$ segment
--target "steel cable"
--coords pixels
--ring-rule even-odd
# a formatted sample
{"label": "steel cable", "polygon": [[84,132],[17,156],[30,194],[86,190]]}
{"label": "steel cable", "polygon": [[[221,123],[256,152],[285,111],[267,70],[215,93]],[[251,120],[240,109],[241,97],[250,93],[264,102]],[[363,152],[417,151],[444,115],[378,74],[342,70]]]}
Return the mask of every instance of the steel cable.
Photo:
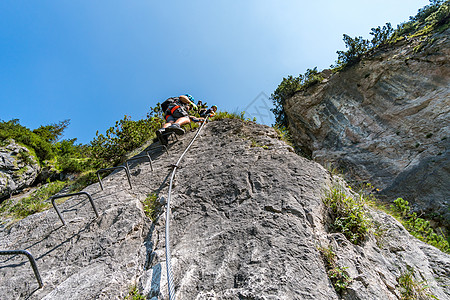
{"label": "steel cable", "polygon": [[165,233],[165,244],[166,264],[166,268],[168,281],[169,299],[174,300],[176,299],[174,286],[171,262],[170,247],[170,238],[169,240],[170,234],[169,228],[170,218],[170,204],[173,181],[179,164],[201,131],[208,120],[208,115],[202,124],[189,144],[181,155],[177,162],[173,167],[173,169],[169,185],[168,196],[166,206],[166,210]]}

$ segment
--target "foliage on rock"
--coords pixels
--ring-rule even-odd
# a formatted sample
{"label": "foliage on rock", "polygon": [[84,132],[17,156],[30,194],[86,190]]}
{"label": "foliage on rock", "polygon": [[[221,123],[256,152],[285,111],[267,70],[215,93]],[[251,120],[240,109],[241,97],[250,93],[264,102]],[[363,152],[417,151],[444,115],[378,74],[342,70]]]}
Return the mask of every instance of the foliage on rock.
{"label": "foliage on rock", "polygon": [[126,300],[143,300],[147,299],[145,296],[140,293],[136,285],[133,285],[130,289],[127,296],[123,299]]}
{"label": "foliage on rock", "polygon": [[334,251],[332,246],[327,247],[319,247],[318,249],[324,261],[327,274],[332,283],[334,288],[337,293],[342,294],[347,288],[352,281],[350,277],[346,271],[346,267],[339,267],[336,262],[336,255]]}
{"label": "foliage on rock", "polygon": [[438,299],[430,293],[429,294],[428,288],[425,281],[417,281],[414,276],[414,269],[409,267],[407,271],[403,272],[398,279],[399,288],[401,295],[401,300],[409,300],[430,299]]}
{"label": "foliage on rock", "polygon": [[[8,140],[12,139],[28,148],[32,154],[35,153],[38,160],[43,169],[47,170],[48,176],[53,176],[52,180],[65,177],[69,174],[74,174],[76,177],[71,190],[79,190],[97,180],[93,175],[93,171],[102,168],[115,166],[123,161],[125,154],[137,148],[155,136],[154,132],[159,129],[163,121],[159,103],[151,109],[146,118],[135,121],[129,116],[125,116],[122,120],[116,121],[115,125],[107,130],[105,134],[98,134],[89,145],[76,144],[76,139],[68,139],[60,140],[70,121],[65,120],[55,124],[45,125],[33,130],[21,125],[18,119],[0,122],[0,141],[2,145],[6,145]],[[19,155],[27,155],[25,152]],[[62,176],[55,175],[62,174]]]}
{"label": "foliage on rock", "polygon": [[245,117],[245,113],[244,111],[240,112],[230,112],[232,113],[225,111],[218,111],[214,117],[210,119],[212,120],[210,121],[215,121],[225,119],[237,119],[245,121],[256,121],[256,119],[250,119]]}
{"label": "foliage on rock", "polygon": [[450,15],[450,1],[446,0],[430,0],[430,4],[420,9],[416,15],[416,16],[410,18],[408,22],[401,23],[390,39],[390,42],[395,42],[407,38],[429,34],[435,31],[443,31],[449,27]]}
{"label": "foliage on rock", "polygon": [[154,117],[150,115],[144,119],[133,121],[130,116],[125,115],[122,120],[116,121],[115,125],[107,130],[105,134],[99,134],[97,130],[96,136],[90,144],[93,158],[98,162],[100,166],[105,167],[111,165],[116,165],[120,163],[126,153],[135,149],[143,144],[148,140],[154,137],[154,132],[161,127],[163,120],[158,117]]}
{"label": "foliage on rock", "polygon": [[342,188],[337,185],[325,194],[323,201],[327,208],[328,208],[331,219],[330,228],[334,231],[343,233],[346,238],[351,242],[355,244],[361,244],[369,233],[372,226],[370,219],[364,205],[364,199],[360,196],[348,196]]}
{"label": "foliage on rock", "polygon": [[422,218],[418,217],[416,213],[411,213],[409,203],[405,200],[401,198],[397,198],[391,206],[391,210],[395,213],[407,230],[414,236],[422,241],[434,246],[444,252],[450,253],[450,247],[449,243],[441,232],[441,234],[436,233],[434,229],[431,226],[430,222]]}
{"label": "foliage on rock", "polygon": [[15,219],[22,219],[32,214],[43,211],[51,207],[51,203],[47,199],[60,191],[60,190],[67,184],[61,181],[54,181],[56,182],[49,183],[39,188],[29,196],[23,198],[16,202],[12,199],[9,199],[0,204],[0,214],[4,217],[9,217]]}
{"label": "foliage on rock", "polygon": [[36,154],[38,159],[41,164],[45,161],[54,157],[54,150],[52,142],[58,138],[62,132],[62,131],[68,124],[68,120],[52,125],[42,126],[33,131],[21,125],[20,124],[18,119],[12,119],[14,120],[0,122],[0,142],[4,145],[6,144],[8,139],[13,139],[20,144],[22,144],[32,149]]}
{"label": "foliage on rock", "polygon": [[323,80],[322,75],[317,71],[317,67],[312,69],[308,69],[302,76],[301,74],[297,77],[289,76],[282,81],[277,88],[270,97],[274,105],[274,109],[271,109],[275,116],[275,124],[281,127],[288,127],[287,117],[284,111],[284,105],[287,99],[294,95],[298,91],[304,90],[313,85]]}
{"label": "foliage on rock", "polygon": [[160,207],[161,206],[158,200],[158,197],[156,193],[150,193],[142,203],[144,208],[144,212],[146,216],[150,218],[153,223],[156,219],[158,215]]}
{"label": "foliage on rock", "polygon": [[450,1],[436,0],[431,0],[429,5],[419,9],[418,13],[407,22],[402,23],[394,30],[389,22],[382,27],[372,28],[370,33],[373,37],[371,41],[367,40],[362,37],[350,37],[344,33],[343,37],[347,51],[337,51],[338,57],[336,63],[333,67],[335,71],[349,67],[360,61],[369,51],[385,44],[395,43],[397,41],[413,37],[427,35],[433,32],[445,30],[449,27],[450,13]]}

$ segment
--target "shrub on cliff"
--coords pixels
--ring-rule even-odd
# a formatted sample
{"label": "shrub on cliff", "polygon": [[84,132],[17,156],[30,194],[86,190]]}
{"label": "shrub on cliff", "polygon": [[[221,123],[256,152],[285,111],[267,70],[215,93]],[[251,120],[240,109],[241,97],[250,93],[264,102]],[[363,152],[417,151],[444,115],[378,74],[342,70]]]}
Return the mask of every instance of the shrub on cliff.
{"label": "shrub on cliff", "polygon": [[307,69],[304,75],[299,75],[298,77],[288,76],[287,78],[283,78],[283,80],[272,94],[271,99],[274,105],[274,109],[271,109],[275,116],[275,125],[288,128],[288,124],[285,112],[284,111],[284,105],[287,99],[294,95],[298,91],[306,89],[311,86],[323,80],[323,78],[317,70],[317,67],[311,69]]}
{"label": "shrub on cliff", "polygon": [[372,227],[372,223],[366,210],[364,199],[360,196],[358,197],[348,196],[340,186],[335,186],[324,195],[323,202],[327,206],[331,219],[330,228],[336,232],[340,232],[351,242],[355,244],[361,244],[369,233]]}
{"label": "shrub on cliff", "polygon": [[450,15],[450,1],[438,0],[430,0],[430,4],[420,9],[417,14],[408,21],[400,24],[395,31],[390,40],[392,42],[408,37],[424,35],[436,31],[444,30],[449,27]]}
{"label": "shrub on cliff", "polygon": [[20,201],[16,202],[11,198],[1,203],[0,208],[0,214],[3,217],[10,217],[17,220],[27,217],[29,215],[48,209],[51,205],[50,201],[46,201],[48,198],[54,195],[62,189],[66,184],[60,181],[56,181],[42,186],[32,193],[30,196],[22,198]]}
{"label": "shrub on cliff", "polygon": [[[415,36],[428,34],[432,32],[444,30],[450,26],[450,0],[430,0],[430,4],[420,9],[416,16],[410,18],[410,21],[400,24],[395,31],[389,22],[382,27],[372,28],[370,34],[374,37],[369,41],[360,36],[353,38],[345,34],[343,35],[346,51],[337,51],[338,57],[334,65],[330,65],[333,71],[338,71],[351,66],[360,61],[362,57],[370,51],[382,45],[395,42],[408,36]],[[284,105],[287,99],[291,97],[298,91],[321,81],[319,72],[315,68],[306,70],[305,75],[300,75],[296,77],[290,75],[282,80],[276,90],[272,93],[271,98],[275,108],[271,109],[275,116],[275,124],[279,126],[288,127],[288,121],[284,109]]]}
{"label": "shrub on cliff", "polygon": [[0,122],[0,141],[4,143],[7,139],[13,139],[17,142],[25,146],[34,150],[38,159],[41,164],[46,160],[50,159],[54,157],[54,151],[52,144],[52,140],[57,138],[56,131],[57,130],[50,132],[50,128],[54,128],[58,125],[50,125],[46,126],[46,129],[42,128],[39,131],[35,132],[21,125],[20,124],[18,119],[13,119],[13,120]]}
{"label": "shrub on cliff", "polygon": [[416,213],[412,213],[409,205],[408,201],[401,198],[397,198],[391,206],[391,209],[407,230],[414,236],[422,241],[434,246],[444,252],[450,253],[450,246],[444,235],[436,233],[434,229],[431,226],[430,222],[419,217],[418,217]]}
{"label": "shrub on cliff", "polygon": [[6,140],[12,139],[35,152],[41,166],[46,166],[54,172],[68,174],[74,174],[89,173],[89,171],[104,167],[110,167],[119,164],[126,153],[142,145],[148,140],[154,136],[154,132],[160,127],[163,121],[160,117],[152,115],[161,115],[159,103],[155,108],[151,108],[150,112],[146,118],[135,121],[128,116],[116,122],[115,126],[109,128],[104,135],[97,132],[96,138],[88,145],[76,144],[76,139],[64,140],[58,141],[69,124],[69,119],[55,124],[45,125],[33,130],[21,125],[18,119],[11,120],[6,122],[0,121],[0,142],[6,143]]}
{"label": "shrub on cliff", "polygon": [[122,120],[116,121],[115,125],[107,130],[105,135],[97,132],[96,136],[90,144],[93,157],[99,164],[99,166],[104,167],[118,164],[126,153],[137,148],[153,137],[156,130],[160,128],[163,122],[161,118],[152,116],[150,113],[147,118],[135,121],[130,119],[132,118],[125,115]]}
{"label": "shrub on cliff", "polygon": [[349,49],[346,51],[337,51],[338,56],[338,60],[336,62],[336,66],[342,68],[342,67],[352,65],[359,61],[363,54],[367,52],[370,47],[369,41],[362,38],[363,37],[358,37],[352,38],[344,33],[344,37],[345,47]]}
{"label": "shrub on cliff", "polygon": [[70,123],[70,120],[66,119],[68,120],[61,121],[57,124],[53,124],[42,126],[32,131],[34,133],[43,138],[48,142],[53,144],[54,143],[59,140],[62,135],[64,130],[67,128]]}

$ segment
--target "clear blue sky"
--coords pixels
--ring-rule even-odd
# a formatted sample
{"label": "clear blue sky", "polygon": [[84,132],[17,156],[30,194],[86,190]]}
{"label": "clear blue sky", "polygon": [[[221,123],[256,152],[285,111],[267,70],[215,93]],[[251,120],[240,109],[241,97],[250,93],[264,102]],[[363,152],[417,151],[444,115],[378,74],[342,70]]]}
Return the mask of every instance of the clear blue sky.
{"label": "clear blue sky", "polygon": [[428,4],[429,0],[321,0],[311,1],[289,0],[219,0],[165,1],[143,0],[122,1],[110,0],[27,0],[0,0],[0,120],[19,119],[21,124],[32,129],[71,118],[71,122],[63,138],[78,138],[78,143],[87,143],[93,139],[97,130],[102,133],[125,115],[129,115],[135,120],[144,118],[150,107],[171,96],[189,93],[199,100],[218,105],[220,110],[235,112],[244,110],[256,99],[253,106],[261,107],[265,95],[269,96],[285,76],[302,74],[311,67],[327,68],[336,61],[336,50],[345,50],[342,34],[370,38],[370,29],[389,22],[395,27],[417,13],[418,9]]}

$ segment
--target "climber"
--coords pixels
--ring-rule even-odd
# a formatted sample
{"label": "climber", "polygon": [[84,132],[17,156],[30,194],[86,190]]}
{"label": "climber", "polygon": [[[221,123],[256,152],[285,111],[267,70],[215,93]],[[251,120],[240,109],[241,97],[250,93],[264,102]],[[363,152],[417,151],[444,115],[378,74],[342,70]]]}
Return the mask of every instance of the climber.
{"label": "climber", "polygon": [[172,132],[178,135],[182,135],[186,132],[180,126],[190,123],[190,119],[188,113],[191,106],[195,110],[197,110],[197,106],[193,103],[194,99],[190,94],[185,94],[178,97],[171,97],[164,101],[161,105],[162,110],[164,113],[166,121],[162,128],[156,131],[156,135],[162,144],[167,144],[167,135],[164,134]]}
{"label": "climber", "polygon": [[212,117],[215,116],[215,112],[217,111],[217,107],[218,106],[214,105],[209,109],[203,109],[199,111],[200,118],[194,117],[195,116],[190,116],[191,120],[194,122],[202,122],[204,121],[206,116]]}
{"label": "climber", "polygon": [[212,107],[206,110],[206,109],[200,111],[199,114],[201,118],[206,118],[204,117],[209,116],[210,118],[214,116],[215,116],[215,114],[217,110],[217,106],[216,105],[212,105],[214,106],[210,106]]}
{"label": "climber", "polygon": [[197,106],[199,110],[201,110],[207,107],[206,102],[204,105],[203,103],[200,99],[197,103]]}

